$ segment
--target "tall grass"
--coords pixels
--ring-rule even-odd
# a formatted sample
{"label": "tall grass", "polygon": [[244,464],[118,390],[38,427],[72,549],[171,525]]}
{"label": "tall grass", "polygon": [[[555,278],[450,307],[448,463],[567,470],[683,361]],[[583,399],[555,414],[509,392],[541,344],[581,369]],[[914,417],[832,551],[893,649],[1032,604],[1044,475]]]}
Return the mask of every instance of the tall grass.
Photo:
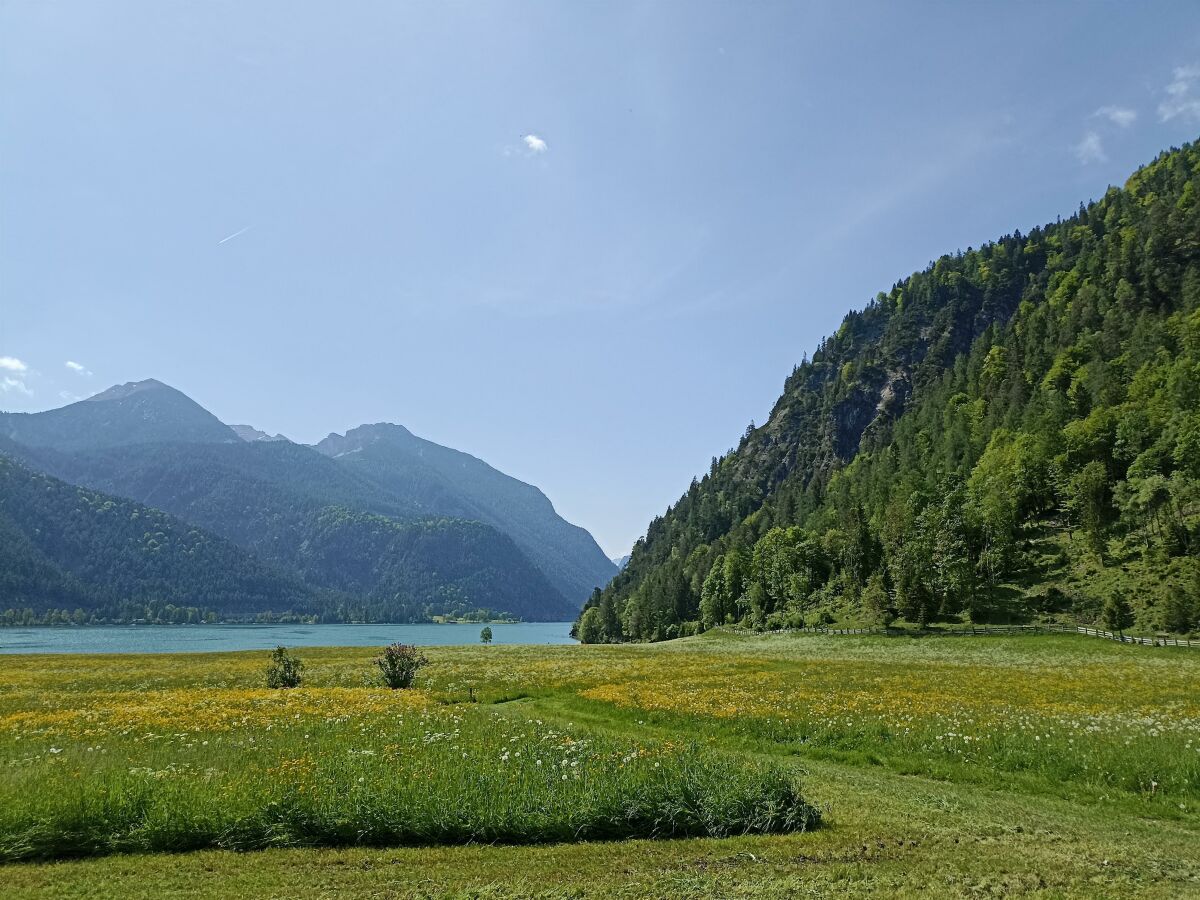
{"label": "tall grass", "polygon": [[273,846],[434,844],[476,842],[521,843],[633,837],[717,836],[804,830],[817,824],[817,812],[802,799],[795,777],[778,765],[758,764],[691,745],[603,739],[477,708],[433,708],[360,720],[352,714],[317,719],[309,716],[216,731],[152,729],[90,744],[43,747],[25,757],[11,757],[0,773],[0,860],[43,859],[127,851],[172,851],[205,848],[250,849]]}

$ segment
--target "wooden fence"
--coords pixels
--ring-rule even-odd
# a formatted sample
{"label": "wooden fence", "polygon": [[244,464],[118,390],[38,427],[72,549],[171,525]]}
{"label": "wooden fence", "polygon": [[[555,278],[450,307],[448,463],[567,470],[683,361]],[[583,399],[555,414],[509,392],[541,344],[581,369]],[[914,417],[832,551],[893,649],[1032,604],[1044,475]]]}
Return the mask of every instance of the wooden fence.
{"label": "wooden fence", "polygon": [[1056,624],[1040,624],[1036,625],[978,625],[916,630],[887,627],[843,628],[809,627],[783,630],[794,632],[829,635],[869,635],[873,634],[892,636],[979,636],[1009,634],[1048,633],[1062,633],[1079,634],[1118,642],[1148,646],[1172,646],[1200,648],[1200,640],[1165,636],[1147,637],[1127,635],[1088,627]]}

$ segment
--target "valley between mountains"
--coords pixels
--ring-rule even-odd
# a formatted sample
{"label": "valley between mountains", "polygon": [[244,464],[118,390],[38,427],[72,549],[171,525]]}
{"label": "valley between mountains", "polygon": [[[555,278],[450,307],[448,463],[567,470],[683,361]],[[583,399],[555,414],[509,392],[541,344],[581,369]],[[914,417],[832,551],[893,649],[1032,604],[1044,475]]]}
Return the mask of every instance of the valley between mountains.
{"label": "valley between mountains", "polygon": [[367,424],[308,447],[246,426],[231,427],[176,389],[152,379],[113,387],[86,400],[43,413],[0,413],[0,528],[8,538],[0,545],[1,613],[8,624],[73,622],[279,620],[416,622],[444,616],[559,621],[573,618],[584,600],[618,571],[587,531],[560,518],[542,491],[508,476],[473,456],[421,439],[397,424]]}

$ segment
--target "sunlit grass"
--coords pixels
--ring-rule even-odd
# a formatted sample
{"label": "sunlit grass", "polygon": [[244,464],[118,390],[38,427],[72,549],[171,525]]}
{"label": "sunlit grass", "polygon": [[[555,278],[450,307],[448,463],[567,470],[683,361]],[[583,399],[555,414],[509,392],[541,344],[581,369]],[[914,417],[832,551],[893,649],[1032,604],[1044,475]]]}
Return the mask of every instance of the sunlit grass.
{"label": "sunlit grass", "polygon": [[795,777],[780,766],[749,761],[684,742],[615,740],[471,705],[439,705],[423,692],[332,686],[279,691],[249,688],[171,689],[147,691],[45,693],[33,708],[13,709],[10,696],[0,727],[0,860],[103,854],[118,851],[330,845],[387,845],[484,842],[521,843],[606,838],[745,834],[803,830],[817,823],[815,812],[801,799]]}
{"label": "sunlit grass", "polygon": [[656,647],[432,647],[416,691],[387,691],[373,682],[371,649],[304,649],[306,686],[284,692],[263,688],[264,653],[122,657],[0,657],[0,858],[16,859],[144,849],[558,841],[605,837],[730,834],[801,829],[814,823],[812,809],[800,799],[789,759],[831,760],[990,786],[999,791],[1137,804],[1148,813],[1191,818],[1200,789],[1200,654],[1182,650],[1125,647],[1073,637],[899,639],[713,635]]}

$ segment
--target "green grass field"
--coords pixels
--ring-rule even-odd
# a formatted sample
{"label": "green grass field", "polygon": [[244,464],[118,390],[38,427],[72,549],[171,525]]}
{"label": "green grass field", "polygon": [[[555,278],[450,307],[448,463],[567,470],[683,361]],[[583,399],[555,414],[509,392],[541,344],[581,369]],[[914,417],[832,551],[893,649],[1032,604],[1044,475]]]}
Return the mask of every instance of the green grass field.
{"label": "green grass field", "polygon": [[0,656],[0,842],[5,896],[364,896],[769,896],[1200,896],[1200,653],[1187,649],[1131,647],[1071,636],[907,638],[713,634],[651,646],[429,648],[417,691],[389,692],[371,683],[371,650],[304,650],[306,686],[282,693],[261,687],[266,653],[171,656]]}

